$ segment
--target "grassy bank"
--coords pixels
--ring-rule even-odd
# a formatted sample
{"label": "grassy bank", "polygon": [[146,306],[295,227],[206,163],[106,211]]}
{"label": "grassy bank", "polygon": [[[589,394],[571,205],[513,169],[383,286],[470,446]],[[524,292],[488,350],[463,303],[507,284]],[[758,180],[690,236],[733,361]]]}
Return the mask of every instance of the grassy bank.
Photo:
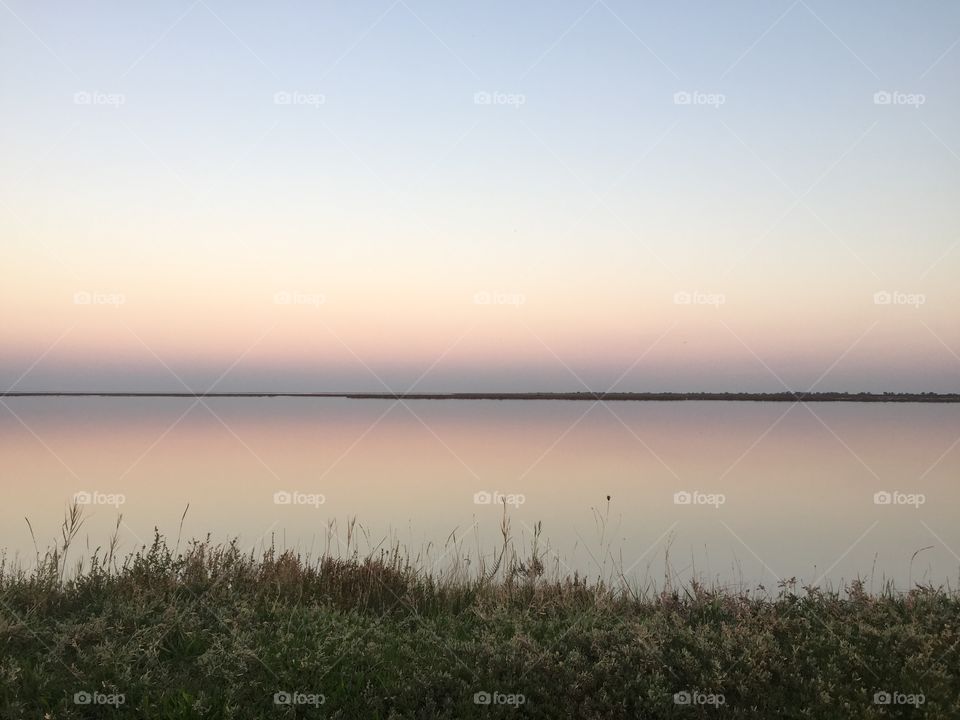
{"label": "grassy bank", "polygon": [[931,589],[869,595],[855,584],[841,593],[791,587],[760,595],[691,587],[640,594],[626,587],[571,578],[546,580],[535,550],[526,560],[505,552],[473,576],[444,577],[423,572],[396,548],[362,556],[307,558],[270,549],[252,556],[234,546],[195,541],[178,550],[158,535],[152,546],[120,559],[111,547],[86,554],[81,565],[67,559],[75,530],[65,529],[62,544],[40,556],[29,572],[4,564],[0,574],[0,717],[7,718],[433,718],[514,717],[551,718],[803,718],[960,717],[960,599],[953,593]]}

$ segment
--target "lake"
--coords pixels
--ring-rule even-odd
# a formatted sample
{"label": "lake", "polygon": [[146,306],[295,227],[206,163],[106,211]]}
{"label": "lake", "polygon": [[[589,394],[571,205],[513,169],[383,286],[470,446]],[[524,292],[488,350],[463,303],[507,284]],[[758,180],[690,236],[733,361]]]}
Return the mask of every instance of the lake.
{"label": "lake", "polygon": [[555,572],[627,577],[638,583],[683,582],[695,576],[713,584],[774,587],[781,577],[835,585],[859,576],[876,590],[885,581],[958,585],[960,550],[960,405],[910,404],[699,402],[413,401],[327,399],[5,398],[0,408],[0,448],[6,500],[0,508],[0,544],[27,566],[34,561],[28,517],[43,548],[58,532],[64,509],[75,495],[86,503],[82,542],[103,546],[122,512],[121,551],[151,541],[154,527],[175,540],[184,508],[183,537],[239,538],[242,548],[272,543],[313,553],[347,548],[347,518],[358,518],[350,541],[364,551],[399,541],[426,566],[444,569],[456,558],[496,552],[505,508],[514,540],[526,544],[540,521],[548,568]]}

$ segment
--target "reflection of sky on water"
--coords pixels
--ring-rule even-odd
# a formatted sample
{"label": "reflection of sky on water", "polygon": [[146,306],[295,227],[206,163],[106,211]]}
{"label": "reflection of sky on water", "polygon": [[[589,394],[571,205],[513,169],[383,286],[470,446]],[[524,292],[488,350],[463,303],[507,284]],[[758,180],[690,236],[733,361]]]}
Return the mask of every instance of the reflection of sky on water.
{"label": "reflection of sky on water", "polygon": [[[11,554],[32,557],[32,543],[23,516],[29,517],[42,543],[56,532],[64,504],[78,491],[125,495],[123,547],[130,549],[151,538],[154,525],[173,537],[188,502],[185,535],[225,538],[236,533],[246,545],[271,541],[316,552],[325,547],[328,520],[338,520],[335,544],[347,517],[357,516],[374,546],[387,535],[444,563],[444,543],[452,531],[465,542],[459,553],[492,552],[500,540],[500,507],[473,503],[476,492],[523,496],[523,504],[508,508],[513,534],[526,539],[538,520],[561,568],[596,574],[598,564],[624,564],[634,577],[662,580],[666,546],[674,569],[682,578],[694,572],[722,582],[775,583],[774,576],[837,580],[872,574],[906,583],[912,553],[932,544],[914,560],[913,580],[957,581],[959,539],[951,511],[960,499],[958,486],[960,407],[944,405],[906,405],[705,403],[427,402],[320,400],[207,400],[208,408],[191,400],[7,399],[7,403],[29,429],[0,407],[2,471],[9,498],[2,508],[0,541]],[[93,546],[103,543],[117,516],[113,506],[93,505],[84,530]],[[875,492],[923,493],[927,502],[920,506],[874,504]],[[323,505],[273,503],[277,491],[324,497]],[[611,496],[606,537],[615,559],[604,554],[593,509],[605,515],[607,494]],[[677,492],[699,493],[688,506],[673,502]],[[723,505],[697,504],[706,495],[722,495]]]}

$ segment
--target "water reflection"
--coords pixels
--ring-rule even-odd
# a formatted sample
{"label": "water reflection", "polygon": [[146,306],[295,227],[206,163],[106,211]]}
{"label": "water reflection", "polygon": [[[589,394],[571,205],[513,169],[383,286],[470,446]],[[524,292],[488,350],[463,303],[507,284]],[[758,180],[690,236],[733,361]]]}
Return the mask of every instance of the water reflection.
{"label": "water reflection", "polygon": [[[54,399],[7,399],[0,409],[0,449],[6,501],[0,510],[0,544],[29,563],[34,549],[24,517],[29,517],[42,543],[55,535],[65,504],[79,491],[102,503],[124,499],[123,505],[90,504],[85,532],[92,547],[103,543],[121,511],[124,549],[152,539],[153,527],[175,537],[184,507],[191,506],[183,527],[185,536],[239,537],[247,547],[270,542],[316,552],[344,540],[344,520],[355,515],[365,530],[360,542],[375,546],[385,537],[428,554],[441,566],[460,554],[492,553],[500,542],[501,502],[482,502],[498,493],[507,498],[512,534],[525,540],[540,520],[555,568],[595,575],[620,566],[632,579],[681,580],[696,575],[718,582],[775,585],[777,578],[833,581],[852,578],[957,584],[960,537],[954,511],[960,498],[960,406],[823,404],[807,406],[767,403],[415,402],[324,400]],[[456,549],[444,545],[453,530],[464,545]]]}

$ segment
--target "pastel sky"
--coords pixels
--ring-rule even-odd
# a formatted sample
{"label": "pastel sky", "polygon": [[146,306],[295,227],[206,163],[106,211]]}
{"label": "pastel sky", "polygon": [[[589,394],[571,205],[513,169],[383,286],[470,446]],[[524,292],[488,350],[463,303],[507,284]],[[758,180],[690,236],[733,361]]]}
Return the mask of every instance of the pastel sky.
{"label": "pastel sky", "polygon": [[347,3],[184,1],[148,3],[2,1],[0,11],[0,386],[6,389],[391,390],[759,390],[798,389],[956,391],[960,383],[960,8],[956,2],[827,2],[823,0],[632,3],[623,0],[460,3],[407,0]]}

